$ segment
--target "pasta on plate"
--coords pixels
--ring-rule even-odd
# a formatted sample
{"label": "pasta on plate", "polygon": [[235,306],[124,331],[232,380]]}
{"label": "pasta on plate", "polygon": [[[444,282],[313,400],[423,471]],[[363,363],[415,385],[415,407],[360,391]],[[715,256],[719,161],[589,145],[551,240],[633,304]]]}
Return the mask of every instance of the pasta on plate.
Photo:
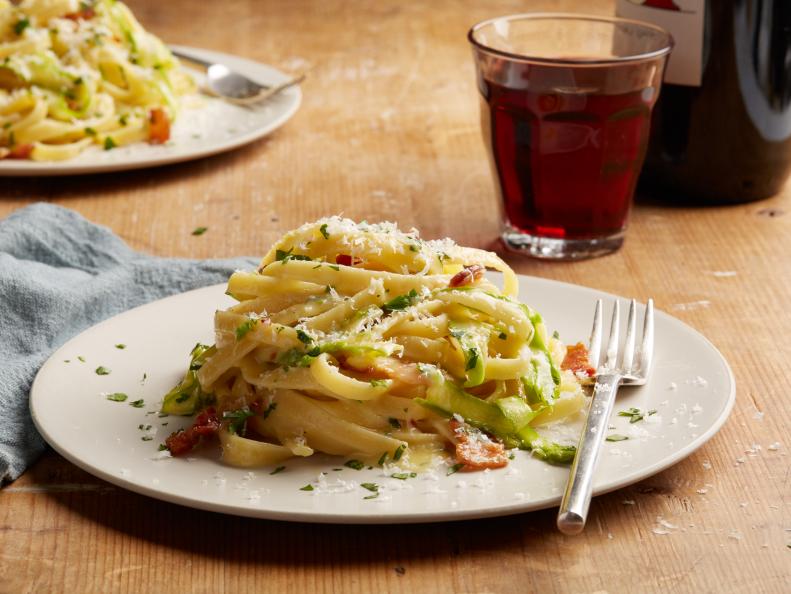
{"label": "pasta on plate", "polygon": [[164,44],[140,25],[126,5],[116,0],[24,0],[16,3],[0,0],[0,157],[51,161],[71,159],[94,144],[105,150],[137,142],[165,143],[169,138],[171,123],[178,114],[180,97],[195,90],[195,83]]}
{"label": "pasta on plate", "polygon": [[[535,428],[576,415],[586,401],[580,380],[591,374],[581,344],[566,350],[556,336],[549,336],[539,314],[517,300],[518,281],[512,270],[494,253],[458,246],[450,240],[423,241],[416,231],[402,233],[392,223],[370,224],[334,217],[312,222],[286,234],[263,259],[257,271],[233,273],[226,290],[238,303],[214,315],[215,345],[196,345],[185,378],[163,398],[163,413],[198,415],[192,427],[169,436],[167,446],[173,455],[185,454],[210,436],[218,435],[225,463],[242,467],[273,465],[295,456],[304,457],[319,452],[353,458],[367,464],[399,463],[416,469],[450,452],[461,470],[507,466],[510,448],[528,449],[550,462],[569,462],[575,449],[543,439]],[[502,273],[502,291],[483,274],[486,267]]]}

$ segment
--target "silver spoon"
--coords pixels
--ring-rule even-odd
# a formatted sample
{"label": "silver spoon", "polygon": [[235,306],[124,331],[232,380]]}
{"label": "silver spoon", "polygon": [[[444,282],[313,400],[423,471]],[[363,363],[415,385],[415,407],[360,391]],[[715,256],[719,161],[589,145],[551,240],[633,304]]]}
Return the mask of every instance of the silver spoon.
{"label": "silver spoon", "polygon": [[264,101],[284,90],[300,83],[306,78],[304,73],[277,85],[272,86],[260,84],[220,63],[206,61],[171,47],[171,52],[178,57],[201,66],[206,70],[206,87],[209,92],[230,102],[240,105],[253,105]]}

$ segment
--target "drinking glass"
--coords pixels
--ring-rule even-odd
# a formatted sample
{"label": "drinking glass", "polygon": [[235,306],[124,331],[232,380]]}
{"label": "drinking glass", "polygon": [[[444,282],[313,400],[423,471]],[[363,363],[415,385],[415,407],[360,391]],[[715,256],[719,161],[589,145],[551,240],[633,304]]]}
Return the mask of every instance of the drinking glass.
{"label": "drinking glass", "polygon": [[655,25],[623,19],[550,13],[530,13],[496,18],[479,23],[469,30],[481,96],[481,125],[503,211],[503,240],[507,248],[543,258],[576,259],[602,255],[616,250],[622,245],[636,182],[646,153],[652,109],[659,95],[665,64],[673,43],[670,34]]}

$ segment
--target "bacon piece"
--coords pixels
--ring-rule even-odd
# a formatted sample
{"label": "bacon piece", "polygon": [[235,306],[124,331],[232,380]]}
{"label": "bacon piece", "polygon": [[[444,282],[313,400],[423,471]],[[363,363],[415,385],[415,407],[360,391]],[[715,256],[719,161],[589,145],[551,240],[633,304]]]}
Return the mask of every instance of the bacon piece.
{"label": "bacon piece", "polygon": [[347,266],[356,266],[362,263],[362,259],[345,254],[338,254],[336,257],[336,264]]}
{"label": "bacon piece", "polygon": [[86,7],[79,11],[71,13],[64,15],[63,19],[64,18],[75,21],[80,20],[89,20],[93,18],[96,14],[95,10],[90,7]]}
{"label": "bacon piece", "polygon": [[472,284],[480,280],[483,276],[485,269],[484,267],[476,264],[466,267],[451,278],[448,286],[454,288]]}
{"label": "bacon piece", "polygon": [[502,468],[508,464],[508,459],[503,444],[493,440],[484,433],[465,424],[453,418],[449,423],[456,439],[456,458],[458,462],[463,464],[462,471],[472,471],[490,468]]}
{"label": "bacon piece", "polygon": [[191,427],[185,430],[180,430],[170,435],[164,443],[173,456],[177,456],[184,455],[192,451],[201,441],[205,437],[210,437],[216,434],[220,427],[220,421],[214,408],[210,407],[200,413]]}
{"label": "bacon piece", "polygon": [[374,374],[381,374],[397,383],[403,384],[407,386],[427,386],[431,384],[430,378],[426,375],[422,373],[416,363],[404,362],[391,357],[378,357],[373,360],[372,367]]}
{"label": "bacon piece", "polygon": [[165,111],[161,108],[152,108],[149,113],[149,142],[152,144],[162,144],[169,140],[170,136],[170,121]]}
{"label": "bacon piece", "polygon": [[4,158],[13,159],[29,159],[31,155],[34,145],[29,143],[24,144],[18,144],[13,147],[9,149]]}
{"label": "bacon piece", "polygon": [[561,364],[561,369],[571,371],[576,375],[583,374],[588,377],[593,377],[597,371],[592,367],[588,358],[588,351],[586,347],[582,342],[577,344],[567,346],[567,352]]}

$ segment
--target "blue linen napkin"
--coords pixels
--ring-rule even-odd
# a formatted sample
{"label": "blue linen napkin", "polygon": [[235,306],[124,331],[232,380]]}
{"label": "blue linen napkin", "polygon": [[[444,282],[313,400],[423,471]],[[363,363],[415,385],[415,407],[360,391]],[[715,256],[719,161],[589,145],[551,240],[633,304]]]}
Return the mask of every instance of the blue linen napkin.
{"label": "blue linen napkin", "polygon": [[73,211],[44,203],[38,203],[16,211],[0,222],[0,485],[16,479],[44,450],[44,441],[35,429],[29,412],[28,399],[31,384],[37,371],[55,349],[83,330],[115,314],[158,298],[225,281],[235,269],[255,267],[257,260],[246,258],[223,260],[196,260],[159,258],[135,252],[107,228],[95,225]]}

